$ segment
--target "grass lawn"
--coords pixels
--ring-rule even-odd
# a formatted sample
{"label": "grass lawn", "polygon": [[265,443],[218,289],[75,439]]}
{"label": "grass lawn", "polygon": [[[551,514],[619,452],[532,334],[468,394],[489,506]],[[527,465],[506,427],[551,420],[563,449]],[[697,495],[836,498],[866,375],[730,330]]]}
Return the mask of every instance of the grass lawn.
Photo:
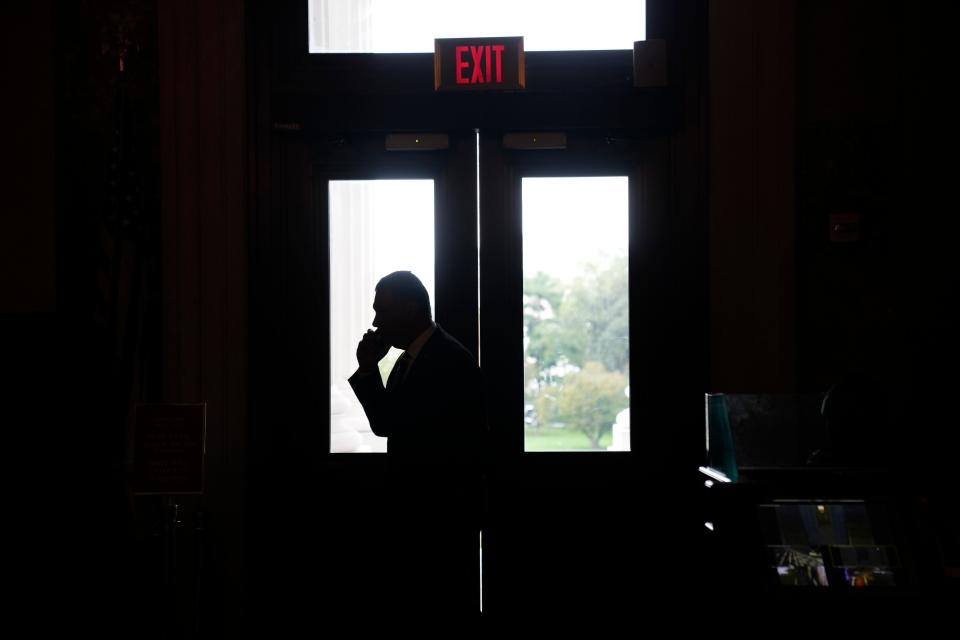
{"label": "grass lawn", "polygon": [[[548,427],[533,428],[524,426],[525,440],[525,451],[591,450],[589,439],[583,434],[572,429]],[[612,432],[606,432],[600,440],[601,450],[605,450],[612,442]]]}

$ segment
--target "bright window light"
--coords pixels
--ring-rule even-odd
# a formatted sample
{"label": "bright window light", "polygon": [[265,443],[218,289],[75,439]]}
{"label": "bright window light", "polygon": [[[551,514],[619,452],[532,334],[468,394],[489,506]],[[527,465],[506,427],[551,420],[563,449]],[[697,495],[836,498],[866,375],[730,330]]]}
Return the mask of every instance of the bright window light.
{"label": "bright window light", "polygon": [[[329,186],[330,309],[331,453],[365,453],[386,451],[386,439],[373,435],[366,417],[346,379],[357,369],[356,346],[365,331],[370,328],[375,314],[372,308],[375,287],[380,278],[395,270],[410,270],[421,278],[433,304],[434,298],[434,186],[433,180],[331,180]],[[380,363],[381,374],[385,381],[400,352],[392,349]]]}
{"label": "bright window light", "polygon": [[452,0],[309,0],[309,53],[401,53],[434,52],[434,38],[523,36],[525,51],[542,51],[632,49],[633,42],[645,39],[645,0],[593,0],[589,3],[571,0],[484,0],[481,4]]}
{"label": "bright window light", "polygon": [[523,287],[524,451],[630,451],[628,241],[629,179],[625,176],[522,178]]}

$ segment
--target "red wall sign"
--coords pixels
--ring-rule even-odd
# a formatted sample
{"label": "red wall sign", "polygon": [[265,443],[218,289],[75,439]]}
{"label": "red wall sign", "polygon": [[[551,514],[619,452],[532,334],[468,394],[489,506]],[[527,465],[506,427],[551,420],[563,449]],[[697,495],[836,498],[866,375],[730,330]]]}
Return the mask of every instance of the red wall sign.
{"label": "red wall sign", "polygon": [[498,38],[463,38],[435,39],[435,89],[439,91],[514,90],[524,89],[525,83],[523,37],[502,37]]}

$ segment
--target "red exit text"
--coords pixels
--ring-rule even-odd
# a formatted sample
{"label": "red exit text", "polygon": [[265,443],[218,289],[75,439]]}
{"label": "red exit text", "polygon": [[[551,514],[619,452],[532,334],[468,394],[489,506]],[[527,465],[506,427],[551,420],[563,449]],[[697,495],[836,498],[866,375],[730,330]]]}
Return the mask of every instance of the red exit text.
{"label": "red exit text", "polygon": [[464,46],[455,47],[456,55],[456,80],[457,84],[503,83],[502,66],[502,56],[505,46],[501,44],[494,45]]}
{"label": "red exit text", "polygon": [[437,91],[472,92],[513,92],[525,89],[525,74],[523,36],[492,36],[488,37],[435,39],[434,70],[434,86]]}

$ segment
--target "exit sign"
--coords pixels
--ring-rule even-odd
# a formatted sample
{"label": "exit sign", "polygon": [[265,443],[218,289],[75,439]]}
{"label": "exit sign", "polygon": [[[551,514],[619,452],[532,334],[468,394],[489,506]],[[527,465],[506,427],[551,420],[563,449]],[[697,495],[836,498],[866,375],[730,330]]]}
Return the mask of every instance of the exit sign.
{"label": "exit sign", "polygon": [[439,91],[462,91],[519,90],[525,87],[525,77],[523,37],[502,37],[498,38],[459,38],[435,39],[435,89]]}

